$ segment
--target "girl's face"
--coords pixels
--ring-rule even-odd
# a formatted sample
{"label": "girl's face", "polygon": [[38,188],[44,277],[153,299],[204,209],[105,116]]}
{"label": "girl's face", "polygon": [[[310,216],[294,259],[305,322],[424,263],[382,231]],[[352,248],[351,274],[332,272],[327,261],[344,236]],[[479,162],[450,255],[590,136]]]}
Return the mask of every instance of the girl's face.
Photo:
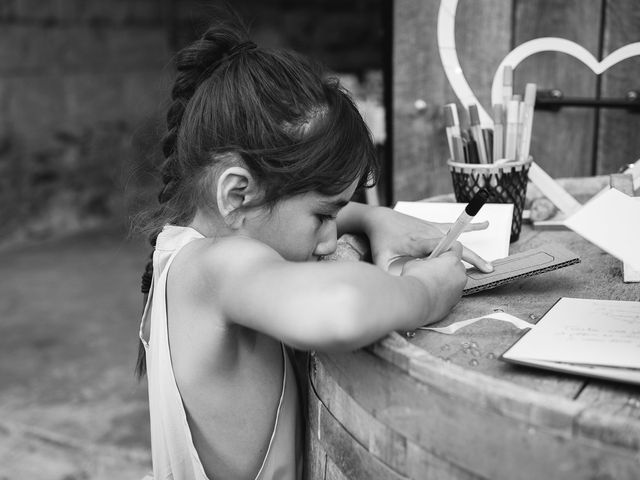
{"label": "girl's face", "polygon": [[328,196],[313,192],[298,195],[279,201],[271,212],[265,210],[246,225],[247,233],[278,251],[287,261],[309,261],[318,260],[321,256],[333,253],[337,246],[337,230],[336,217],[341,208],[349,202],[355,191],[358,182],[354,181],[352,185],[338,195]]}

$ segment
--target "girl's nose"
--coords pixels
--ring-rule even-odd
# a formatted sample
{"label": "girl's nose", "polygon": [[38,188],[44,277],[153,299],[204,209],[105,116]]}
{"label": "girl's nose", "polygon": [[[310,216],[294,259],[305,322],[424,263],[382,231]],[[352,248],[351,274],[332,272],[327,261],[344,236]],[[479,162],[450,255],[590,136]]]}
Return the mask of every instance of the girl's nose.
{"label": "girl's nose", "polygon": [[318,242],[314,251],[314,255],[319,256],[329,255],[335,252],[337,247],[337,224],[335,220],[326,222],[323,226]]}

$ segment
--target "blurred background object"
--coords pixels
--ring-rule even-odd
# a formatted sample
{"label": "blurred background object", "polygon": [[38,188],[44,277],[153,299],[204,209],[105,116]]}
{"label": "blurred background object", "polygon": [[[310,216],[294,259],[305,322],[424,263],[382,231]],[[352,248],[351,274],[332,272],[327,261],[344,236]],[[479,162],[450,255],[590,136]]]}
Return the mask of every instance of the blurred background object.
{"label": "blurred background object", "polygon": [[[126,226],[129,216],[155,197],[154,169],[159,158],[158,141],[164,130],[164,109],[173,74],[171,55],[198,36],[225,2],[186,0],[14,0],[0,4],[0,248],[26,241],[35,241],[113,224]],[[385,0],[349,1],[240,0],[229,3],[249,25],[258,44],[267,47],[289,47],[318,58],[350,87],[379,144],[384,144],[383,65],[388,51],[384,12]]]}

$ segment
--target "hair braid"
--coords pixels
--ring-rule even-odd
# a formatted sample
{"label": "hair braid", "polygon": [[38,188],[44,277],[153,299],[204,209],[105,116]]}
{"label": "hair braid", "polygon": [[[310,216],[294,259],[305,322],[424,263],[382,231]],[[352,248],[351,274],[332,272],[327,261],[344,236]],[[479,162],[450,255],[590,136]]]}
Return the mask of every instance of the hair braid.
{"label": "hair braid", "polygon": [[[167,111],[166,118],[167,131],[161,140],[162,150],[165,159],[160,168],[163,186],[158,195],[158,201],[160,205],[166,204],[175,194],[181,180],[181,173],[176,153],[177,148],[178,134],[187,104],[200,84],[211,74],[212,66],[217,66],[231,48],[242,40],[229,31],[226,35],[221,35],[219,30],[214,31],[210,29],[198,40],[178,52],[175,59],[177,74],[171,92],[171,103]],[[145,305],[150,291],[153,275],[153,250],[141,278],[141,290]],[[140,340],[136,370],[137,375],[142,378],[146,373],[145,348]],[[156,229],[149,237],[150,245],[155,249],[156,239],[161,230]]]}

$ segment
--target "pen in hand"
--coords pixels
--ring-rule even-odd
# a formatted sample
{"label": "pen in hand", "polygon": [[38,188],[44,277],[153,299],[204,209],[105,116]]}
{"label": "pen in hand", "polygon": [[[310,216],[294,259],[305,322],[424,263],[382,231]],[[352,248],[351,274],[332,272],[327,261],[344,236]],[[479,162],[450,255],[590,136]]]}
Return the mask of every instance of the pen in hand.
{"label": "pen in hand", "polygon": [[481,189],[476,194],[448,231],[443,237],[431,253],[428,258],[433,258],[438,256],[449,249],[459,236],[485,203],[488,200],[489,194],[485,189]]}

